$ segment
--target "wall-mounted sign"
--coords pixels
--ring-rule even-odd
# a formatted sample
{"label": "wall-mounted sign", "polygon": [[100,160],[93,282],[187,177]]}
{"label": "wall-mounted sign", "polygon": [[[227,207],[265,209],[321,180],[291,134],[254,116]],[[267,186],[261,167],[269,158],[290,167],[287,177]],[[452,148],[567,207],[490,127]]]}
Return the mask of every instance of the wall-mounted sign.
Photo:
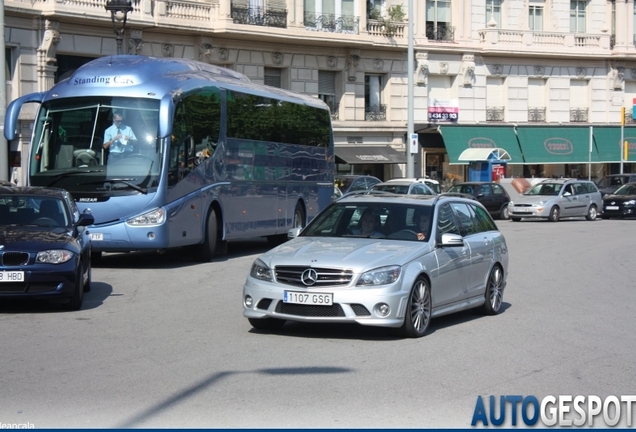
{"label": "wall-mounted sign", "polygon": [[410,153],[413,154],[417,154],[419,149],[419,145],[418,134],[413,133],[415,134],[411,134],[410,143]]}
{"label": "wall-mounted sign", "polygon": [[459,115],[458,99],[441,99],[429,98],[428,111],[428,118],[429,122],[457,122]]}

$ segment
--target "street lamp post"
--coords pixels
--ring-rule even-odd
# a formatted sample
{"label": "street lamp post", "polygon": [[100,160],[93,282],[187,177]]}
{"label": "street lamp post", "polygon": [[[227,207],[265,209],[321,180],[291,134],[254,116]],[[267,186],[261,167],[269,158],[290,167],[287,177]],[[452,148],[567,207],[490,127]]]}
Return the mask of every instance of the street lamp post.
{"label": "street lamp post", "polygon": [[410,142],[414,133],[414,53],[413,30],[414,32],[414,21],[413,0],[408,0],[408,41],[407,64],[407,137],[406,141],[407,169],[406,177],[414,177],[414,155],[411,148]]}
{"label": "street lamp post", "polygon": [[127,21],[127,16],[133,9],[131,0],[108,0],[104,8],[111,13],[113,28],[116,35],[117,49],[117,54],[119,55],[123,54],[123,36]]}

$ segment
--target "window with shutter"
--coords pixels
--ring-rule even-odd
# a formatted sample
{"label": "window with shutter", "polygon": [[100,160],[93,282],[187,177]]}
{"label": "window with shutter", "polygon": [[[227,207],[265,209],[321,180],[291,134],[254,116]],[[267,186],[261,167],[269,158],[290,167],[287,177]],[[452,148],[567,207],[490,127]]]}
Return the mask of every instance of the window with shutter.
{"label": "window with shutter", "polygon": [[272,68],[264,67],[264,84],[273,87],[282,88],[281,69],[279,68]]}

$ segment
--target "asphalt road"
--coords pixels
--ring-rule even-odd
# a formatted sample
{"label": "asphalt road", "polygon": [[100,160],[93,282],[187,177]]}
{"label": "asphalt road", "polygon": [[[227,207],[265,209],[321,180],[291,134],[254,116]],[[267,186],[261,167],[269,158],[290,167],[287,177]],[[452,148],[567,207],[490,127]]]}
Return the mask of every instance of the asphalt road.
{"label": "asphalt road", "polygon": [[636,259],[634,248],[636,221],[604,220],[593,221],[574,220],[558,222],[498,222],[510,249],[510,272],[504,298],[504,312],[491,318],[472,311],[435,319],[424,339],[402,339],[391,330],[350,325],[316,325],[288,323],[280,332],[270,334],[254,331],[242,315],[241,288],[253,259],[268,248],[263,240],[231,243],[228,255],[213,263],[195,264],[181,253],[106,255],[101,265],[93,269],[93,290],[86,295],[83,310],[72,313],[58,312],[45,305],[20,302],[0,303],[0,424],[30,424],[37,428],[98,427],[174,427],[387,428],[470,427],[478,396],[533,395],[540,400],[547,395],[635,395]]}

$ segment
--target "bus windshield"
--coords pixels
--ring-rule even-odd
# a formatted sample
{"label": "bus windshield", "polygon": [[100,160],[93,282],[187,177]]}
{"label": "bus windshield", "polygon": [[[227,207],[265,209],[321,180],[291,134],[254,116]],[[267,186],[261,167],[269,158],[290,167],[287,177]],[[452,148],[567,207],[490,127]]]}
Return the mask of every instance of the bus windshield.
{"label": "bus windshield", "polygon": [[91,97],[87,98],[69,98],[45,102],[41,107],[35,124],[33,142],[31,149],[29,177],[31,185],[60,187],[73,192],[102,192],[111,195],[121,195],[145,193],[159,185],[164,150],[158,135],[159,101],[148,99],[113,97]]}

